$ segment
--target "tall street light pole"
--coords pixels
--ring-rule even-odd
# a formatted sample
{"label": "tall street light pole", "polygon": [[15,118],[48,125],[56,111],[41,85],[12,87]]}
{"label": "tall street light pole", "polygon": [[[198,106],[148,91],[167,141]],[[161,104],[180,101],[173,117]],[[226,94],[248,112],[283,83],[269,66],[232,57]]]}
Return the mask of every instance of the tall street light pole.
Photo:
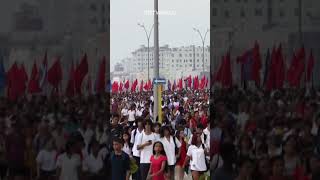
{"label": "tall street light pole", "polygon": [[[157,79],[159,78],[159,28],[158,9],[158,0],[154,0],[154,39],[154,78]],[[161,94],[158,94],[158,86],[156,83],[153,88],[154,103],[154,107],[153,120],[156,121],[156,119],[158,116],[158,96],[162,97],[161,96]]]}
{"label": "tall street light pole", "polygon": [[150,48],[150,38],[152,31],[152,30],[154,27],[154,25],[152,26],[149,33],[148,33],[146,28],[144,24],[137,23],[139,24],[137,25],[143,28],[146,34],[148,45],[148,77],[147,75],[148,79],[147,82],[150,78],[150,72],[149,74],[150,68],[150,57],[149,59],[150,53],[149,54]]}
{"label": "tall street light pole", "polygon": [[204,58],[205,44],[206,37],[209,31],[209,29],[207,30],[204,36],[203,37],[199,29],[195,28],[193,28],[195,32],[196,31],[198,33],[202,41],[203,55],[203,73],[205,70],[205,62]]}

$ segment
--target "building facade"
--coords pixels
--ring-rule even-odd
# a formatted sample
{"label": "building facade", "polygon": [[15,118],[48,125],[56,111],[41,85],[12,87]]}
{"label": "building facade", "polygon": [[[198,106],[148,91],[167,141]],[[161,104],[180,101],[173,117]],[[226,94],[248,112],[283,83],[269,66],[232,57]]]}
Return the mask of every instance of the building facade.
{"label": "building facade", "polygon": [[[199,46],[173,47],[169,47],[169,45],[166,45],[159,48],[159,69],[160,77],[173,80],[190,75],[197,75],[203,72],[203,64],[204,66],[204,71],[208,73],[210,66],[210,52],[209,47],[205,47],[204,52],[204,65],[203,62],[203,48]],[[124,64],[125,68],[129,72],[133,74],[132,78],[136,78],[135,74],[145,80],[149,79],[148,78],[148,47],[142,46],[132,53],[132,57],[124,60]],[[153,79],[154,56],[153,51],[153,46],[149,50],[149,78]]]}
{"label": "building facade", "polygon": [[[320,58],[320,44],[318,42],[320,35],[320,10],[319,12],[320,1],[316,0],[211,0],[211,43],[212,45],[211,54],[215,54],[211,58],[211,70],[216,72],[221,60],[221,56],[229,50],[233,59],[253,46],[255,41],[259,41],[261,54],[265,57],[268,48],[271,50],[273,46],[277,46],[281,43],[286,61],[287,66],[289,65],[293,52],[303,44],[307,51],[308,56],[312,48],[316,59]],[[240,73],[240,68],[233,60],[234,76],[235,82],[240,82],[240,76],[236,76]],[[320,71],[320,64],[316,63],[314,75]],[[320,79],[314,80],[318,82]]]}

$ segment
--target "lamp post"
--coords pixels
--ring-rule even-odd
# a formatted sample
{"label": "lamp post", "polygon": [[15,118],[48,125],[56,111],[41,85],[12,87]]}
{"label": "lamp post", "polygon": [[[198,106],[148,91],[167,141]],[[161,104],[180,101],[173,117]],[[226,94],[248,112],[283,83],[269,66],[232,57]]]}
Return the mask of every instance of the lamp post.
{"label": "lamp post", "polygon": [[150,78],[149,76],[150,72],[149,74],[150,68],[150,59],[149,57],[150,55],[149,56],[150,52],[149,54],[150,48],[150,38],[152,31],[153,27],[154,29],[154,23],[152,26],[149,33],[148,33],[146,28],[144,24],[142,24],[138,23],[138,27],[139,26],[145,31],[147,39],[148,45],[148,81]]}
{"label": "lamp post", "polygon": [[[157,79],[159,78],[159,31],[158,6],[158,0],[154,0],[154,39],[154,78]],[[156,121],[156,119],[158,116],[158,96],[162,97],[161,96],[161,94],[158,94],[158,86],[157,84],[153,87],[154,105],[153,120]]]}
{"label": "lamp post", "polygon": [[196,31],[198,33],[202,41],[203,56],[203,73],[205,71],[205,67],[204,54],[204,48],[206,37],[209,31],[209,30],[208,28],[204,36],[202,35],[199,29],[195,28],[193,28],[195,32]]}

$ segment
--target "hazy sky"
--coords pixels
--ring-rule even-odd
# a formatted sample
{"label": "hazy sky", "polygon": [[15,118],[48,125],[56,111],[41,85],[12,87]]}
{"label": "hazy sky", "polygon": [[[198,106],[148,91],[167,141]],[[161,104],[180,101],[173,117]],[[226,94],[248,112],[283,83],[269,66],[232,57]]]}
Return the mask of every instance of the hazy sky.
{"label": "hazy sky", "polygon": [[[193,26],[199,29],[203,35],[210,25],[210,0],[159,0],[159,34],[160,46],[167,44],[172,47],[176,46],[201,45],[201,41],[200,36],[193,30]],[[137,49],[142,45],[147,45],[147,39],[145,33],[142,28],[137,25],[139,23],[144,23],[149,32],[153,22],[153,15],[147,13],[148,10],[152,11],[154,7],[154,0],[110,0],[110,19],[111,23],[110,27],[111,29],[110,33],[111,40],[110,44],[111,52],[111,64],[112,70],[114,64],[124,58],[131,56],[131,52]],[[209,32],[206,39],[206,45],[209,45],[210,39]],[[150,40],[150,46],[153,46],[153,31]]]}

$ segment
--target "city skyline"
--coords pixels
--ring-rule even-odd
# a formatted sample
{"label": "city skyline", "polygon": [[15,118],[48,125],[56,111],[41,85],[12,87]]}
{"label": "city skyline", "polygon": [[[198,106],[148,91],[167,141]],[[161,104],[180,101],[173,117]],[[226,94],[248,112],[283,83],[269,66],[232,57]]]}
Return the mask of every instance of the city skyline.
{"label": "city skyline", "polygon": [[[110,53],[111,72],[115,64],[125,58],[130,57],[131,53],[142,45],[147,46],[147,38],[145,32],[142,27],[138,26],[138,23],[146,25],[145,26],[149,32],[153,23],[153,1],[147,0],[111,0],[111,13],[110,17],[116,21],[110,21],[110,48],[111,46]],[[174,47],[187,46],[191,45],[202,46],[201,37],[192,29],[195,28],[200,29],[201,33],[204,34],[210,26],[210,8],[209,10],[210,0],[199,1],[189,0],[188,1],[178,0],[171,1],[167,0],[162,0],[159,4],[159,34],[160,46],[168,44]],[[210,33],[208,33],[205,44],[206,46],[210,45]],[[150,38],[150,47],[153,46],[153,31]],[[128,11],[124,13],[124,5],[130,7]],[[130,42],[126,42],[127,39],[130,39]]]}

